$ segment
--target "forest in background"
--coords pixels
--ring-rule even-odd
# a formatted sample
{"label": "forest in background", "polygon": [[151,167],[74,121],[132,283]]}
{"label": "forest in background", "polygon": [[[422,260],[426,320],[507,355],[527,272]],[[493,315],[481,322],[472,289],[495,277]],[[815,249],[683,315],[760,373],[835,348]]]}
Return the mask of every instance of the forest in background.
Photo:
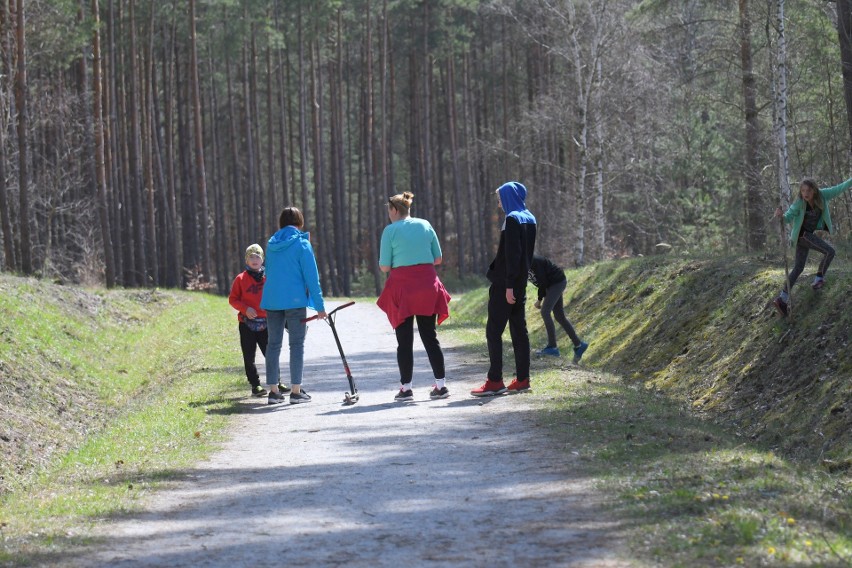
{"label": "forest in background", "polygon": [[[852,2],[813,0],[115,0],[1,0],[0,5],[0,211],[3,270],[86,284],[133,287],[162,286],[227,291],[250,242],[266,243],[285,204],[302,208],[317,254],[324,291],[335,296],[379,291],[378,248],[388,196],[408,190],[416,194],[412,214],[430,220],[442,240],[445,278],[483,273],[496,244],[500,221],[493,191],[504,181],[519,180],[529,188],[528,205],[540,220],[538,251],[569,267],[601,259],[654,253],[662,245],[689,252],[780,252],[775,207],[788,202],[801,177],[814,176],[822,187],[850,177],[850,102],[852,98]],[[848,193],[831,207],[841,238],[849,237],[852,203]]]}

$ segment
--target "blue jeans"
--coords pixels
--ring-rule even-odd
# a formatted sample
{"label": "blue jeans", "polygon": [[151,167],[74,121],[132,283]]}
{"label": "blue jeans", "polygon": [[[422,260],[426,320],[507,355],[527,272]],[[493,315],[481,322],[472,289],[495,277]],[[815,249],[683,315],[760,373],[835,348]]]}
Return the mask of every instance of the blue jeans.
{"label": "blue jeans", "polygon": [[280,357],[285,327],[289,334],[290,374],[290,385],[301,385],[304,365],[304,343],[307,326],[302,320],[306,318],[306,308],[295,308],[286,310],[267,310],[268,342],[266,352],[266,385],[277,385],[280,381]]}

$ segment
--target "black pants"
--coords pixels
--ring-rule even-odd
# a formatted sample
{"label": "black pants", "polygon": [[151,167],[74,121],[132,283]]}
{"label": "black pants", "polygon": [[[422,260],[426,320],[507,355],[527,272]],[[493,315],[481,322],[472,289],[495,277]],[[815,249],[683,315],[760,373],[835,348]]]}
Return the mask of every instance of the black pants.
{"label": "black pants", "polygon": [[486,327],[486,337],[490,362],[487,378],[493,381],[501,381],[503,377],[502,345],[502,335],[508,323],[515,358],[517,380],[528,380],[530,376],[530,343],[525,318],[525,291],[521,292],[520,296],[516,296],[516,304],[508,304],[505,297],[506,289],[492,285],[489,290],[488,315]]}
{"label": "black pants", "polygon": [[246,376],[249,383],[254,387],[260,385],[259,374],[255,364],[256,350],[258,346],[265,357],[268,340],[268,332],[266,329],[258,332],[252,331],[245,323],[239,322],[240,343],[243,357]]}
{"label": "black pants", "polygon": [[445,379],[445,371],[444,358],[440,344],[438,340],[436,331],[437,315],[425,316],[418,315],[409,317],[395,329],[398,344],[397,357],[400,374],[400,382],[404,385],[410,384],[413,376],[413,361],[414,321],[416,317],[418,330],[429,360],[435,379]]}
{"label": "black pants", "polygon": [[809,251],[812,249],[824,255],[819,266],[818,274],[824,277],[835,255],[835,251],[832,246],[812,233],[808,232],[802,232],[796,244],[796,249],[794,266],[789,275],[787,290],[789,292],[803,271],[808,257]]}

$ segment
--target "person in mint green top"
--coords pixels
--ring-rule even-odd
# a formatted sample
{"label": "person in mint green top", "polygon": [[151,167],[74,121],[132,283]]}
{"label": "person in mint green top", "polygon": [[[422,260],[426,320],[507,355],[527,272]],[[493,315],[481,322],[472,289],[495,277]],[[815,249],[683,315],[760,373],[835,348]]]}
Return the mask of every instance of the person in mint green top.
{"label": "person in mint green top", "polygon": [[[783,214],[784,223],[791,224],[790,244],[796,248],[794,266],[780,294],[773,302],[783,317],[788,314],[789,292],[804,269],[810,249],[823,254],[818,271],[812,283],[812,288],[819,290],[824,286],[826,273],[835,255],[835,249],[814,233],[818,231],[834,232],[829,210],[828,202],[852,187],[852,177],[838,185],[826,188],[818,188],[814,180],[806,178],[800,184],[798,197]],[[775,218],[783,216],[780,206],[775,212]]]}
{"label": "person in mint green top", "polygon": [[390,223],[383,231],[379,256],[380,271],[390,274],[376,303],[386,314],[397,338],[397,360],[400,373],[400,390],[393,399],[399,403],[413,400],[412,382],[414,358],[413,354],[414,326],[415,321],[436,381],[429,395],[432,400],[450,397],[446,383],[444,356],[437,336],[436,327],[449,316],[448,304],[451,299],[439,278],[435,266],[442,264],[442,255],[437,236],[429,221],[409,216],[414,195],[410,192],[405,192],[388,198],[387,210]]}
{"label": "person in mint green top", "polygon": [[442,259],[442,253],[438,238],[431,224],[426,220],[409,216],[401,218],[386,227],[382,234],[381,241],[379,265],[392,268],[422,264],[433,264],[435,259]]}

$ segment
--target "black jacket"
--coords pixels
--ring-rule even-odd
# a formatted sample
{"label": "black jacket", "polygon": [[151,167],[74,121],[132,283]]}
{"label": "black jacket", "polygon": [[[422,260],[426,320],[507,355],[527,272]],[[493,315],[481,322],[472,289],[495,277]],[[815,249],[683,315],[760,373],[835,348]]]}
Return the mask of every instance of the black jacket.
{"label": "black jacket", "polygon": [[536,224],[530,223],[522,224],[512,217],[507,217],[504,230],[502,229],[497,253],[488,270],[487,277],[491,283],[506,289],[513,288],[516,297],[520,297],[525,292],[529,269],[532,261],[536,237]]}
{"label": "black jacket", "polygon": [[545,257],[534,255],[530,267],[528,274],[529,281],[537,287],[539,300],[543,299],[546,295],[546,291],[551,285],[567,280],[563,269]]}

